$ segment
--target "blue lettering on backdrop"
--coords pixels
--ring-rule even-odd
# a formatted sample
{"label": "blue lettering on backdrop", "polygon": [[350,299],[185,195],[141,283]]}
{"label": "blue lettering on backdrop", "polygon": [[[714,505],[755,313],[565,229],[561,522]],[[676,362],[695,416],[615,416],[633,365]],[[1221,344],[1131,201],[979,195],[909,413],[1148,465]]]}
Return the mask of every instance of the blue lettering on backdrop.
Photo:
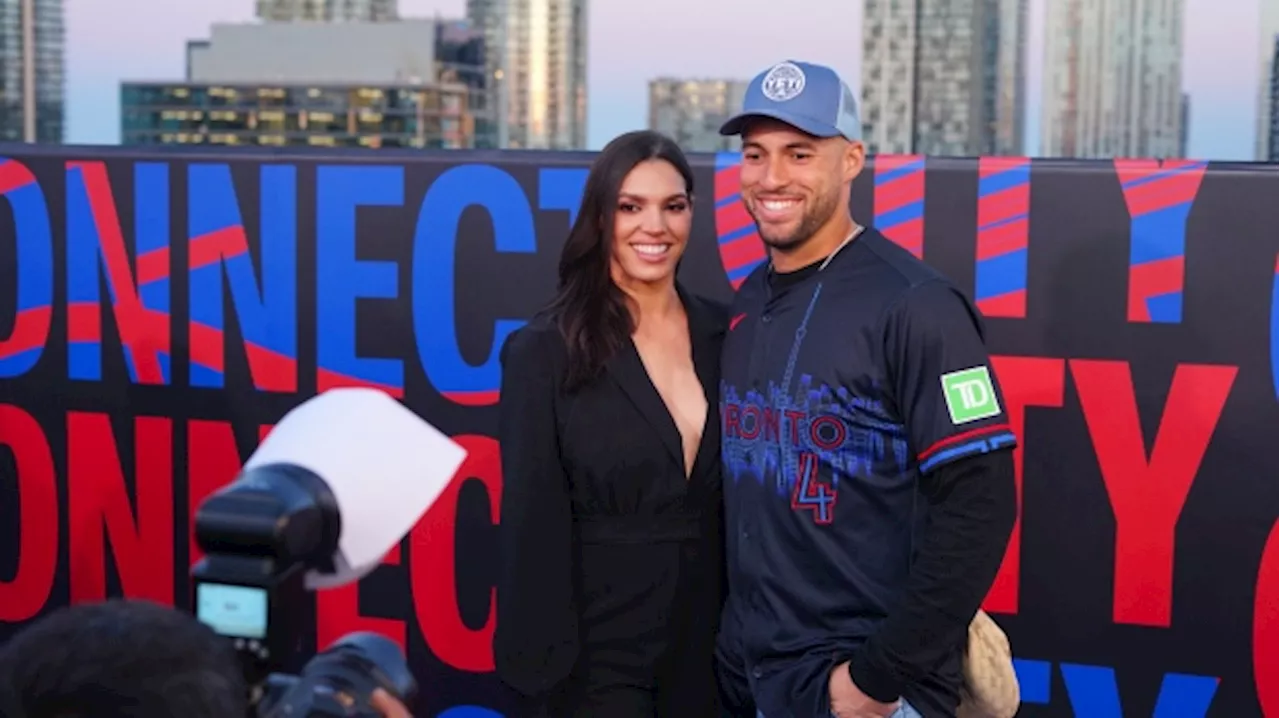
{"label": "blue lettering on backdrop", "polygon": [[[20,376],[36,365],[42,355],[48,337],[49,319],[52,309],[54,271],[51,226],[47,203],[41,187],[25,164],[0,157],[0,179],[8,189],[4,194],[12,211],[16,259],[16,314],[13,334],[7,339],[0,339],[0,377],[9,378]],[[21,333],[29,327],[42,328],[43,336],[27,336]],[[42,312],[45,318],[36,318]]]}
{"label": "blue lettering on backdrop", "polygon": [[[167,163],[139,163],[135,165],[134,188],[135,255],[138,259],[137,289],[142,307],[163,316],[171,324],[171,285],[169,248],[170,240],[170,216],[169,173]],[[172,372],[171,349],[167,347],[158,356],[164,386],[173,382]],[[143,276],[143,258],[148,255],[163,258],[165,267],[154,276]],[[132,361],[132,353],[125,351],[131,378],[137,382],[137,371]]]}
{"label": "blue lettering on backdrop", "polygon": [[188,238],[191,257],[189,287],[192,355],[190,365],[190,381],[193,386],[219,388],[224,385],[223,369],[225,358],[222,270],[224,266],[238,323],[246,345],[254,386],[260,390],[296,392],[297,358],[296,167],[264,165],[260,172],[260,222],[261,292],[245,239],[245,230],[230,169],[228,164],[195,164],[188,170]]}
{"label": "blue lettering on backdrop", "polygon": [[505,718],[502,714],[487,708],[464,705],[462,706],[454,706],[443,711],[438,714],[437,718]]}
{"label": "blue lettering on backdrop", "polygon": [[539,171],[539,209],[544,210],[564,210],[568,212],[570,227],[576,222],[581,200],[589,170],[582,168],[544,168]]}
{"label": "blue lettering on backdrop", "polygon": [[361,206],[398,206],[403,204],[404,169],[398,166],[320,166],[317,171],[316,257],[317,353],[319,381],[322,387],[336,383],[372,385],[399,395],[403,390],[403,362],[399,359],[360,357],[356,355],[356,302],[358,298],[395,299],[398,295],[397,266],[394,262],[360,260],[356,258],[356,207]]}
{"label": "blue lettering on backdrop", "polygon": [[1014,659],[1013,664],[1019,686],[1021,702],[1025,704],[1049,704],[1051,695],[1052,674],[1052,663],[1046,661],[1019,659]]}
{"label": "blue lettering on backdrop", "polygon": [[[1119,696],[1114,669],[1110,667],[1063,663],[1060,668],[1073,713],[1081,718],[1122,718],[1124,714]],[[1202,718],[1206,715],[1218,687],[1219,679],[1214,677],[1171,673],[1163,677],[1152,718]],[[1014,663],[1020,687],[1022,703],[1045,705],[1050,703],[1052,663],[1044,661],[1015,659]]]}
{"label": "blue lettering on backdrop", "polygon": [[[76,316],[101,315],[98,268],[102,266],[113,310],[119,300],[114,289],[117,281],[124,288],[129,277],[114,275],[104,252],[104,233],[116,233],[120,227],[99,226],[92,207],[96,203],[110,210],[111,216],[102,218],[104,222],[118,221],[109,184],[89,184],[85,166],[69,165],[66,171],[66,209],[68,308],[71,324],[68,345],[68,373],[72,380],[101,381],[101,335],[96,331],[81,336],[76,325]],[[165,253],[169,248],[169,189],[168,166],[163,163],[135,163],[134,168],[134,254],[137,260],[150,253]],[[162,271],[139,279],[136,289],[142,308],[163,315],[168,321],[170,284],[167,265]],[[125,315],[118,317],[119,332],[145,333],[144,317]],[[158,354],[162,384],[171,383],[170,353],[165,346]],[[126,346],[124,353],[131,381],[139,382],[133,352]],[[101,176],[106,179],[105,167]]]}
{"label": "blue lettering on backdrop", "polygon": [[422,202],[415,231],[412,273],[412,299],[416,343],[427,378],[443,396],[456,403],[471,406],[496,404],[501,370],[497,355],[506,337],[525,324],[522,320],[498,319],[494,327],[494,336],[489,358],[480,366],[470,366],[458,349],[454,274],[457,237],[460,220],[465,210],[474,205],[486,208],[493,224],[496,249],[500,252],[536,253],[537,245],[533,217],[525,192],[516,180],[503,170],[489,165],[468,164],[452,167],[440,175],[428,190]]}

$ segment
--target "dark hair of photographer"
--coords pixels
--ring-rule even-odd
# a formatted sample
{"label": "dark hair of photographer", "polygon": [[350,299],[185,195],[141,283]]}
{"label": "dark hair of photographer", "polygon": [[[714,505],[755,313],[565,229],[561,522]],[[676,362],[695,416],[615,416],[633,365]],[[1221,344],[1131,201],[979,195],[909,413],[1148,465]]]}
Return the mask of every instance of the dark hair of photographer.
{"label": "dark hair of photographer", "polygon": [[13,718],[224,718],[245,714],[246,687],[231,643],[183,612],[144,601],[113,600],[101,603],[77,605],[55,611],[28,626],[0,648],[0,717]]}

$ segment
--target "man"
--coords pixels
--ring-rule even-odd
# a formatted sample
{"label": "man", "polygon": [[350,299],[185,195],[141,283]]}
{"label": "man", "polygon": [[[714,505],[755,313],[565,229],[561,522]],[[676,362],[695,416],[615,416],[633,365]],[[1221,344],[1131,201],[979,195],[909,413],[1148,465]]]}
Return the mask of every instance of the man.
{"label": "man", "polygon": [[[7,718],[238,718],[245,715],[248,695],[238,660],[229,640],[218,635],[188,614],[146,601],[110,600],[64,607],[32,623],[0,647],[0,716]],[[380,688],[370,703],[383,718],[412,718],[404,705]]]}
{"label": "man", "polygon": [[742,112],[721,127],[722,135],[742,135],[741,196],[769,250],[769,260],[750,275],[737,292],[723,354],[721,398],[730,592],[716,656],[722,689],[733,715],[768,718],[954,716],[962,680],[961,661],[968,626],[996,575],[1015,519],[1014,438],[984,343],[979,314],[951,283],[871,227],[860,227],[850,215],[850,186],[865,164],[853,94],[831,68],[786,61],[758,75],[748,88]]}

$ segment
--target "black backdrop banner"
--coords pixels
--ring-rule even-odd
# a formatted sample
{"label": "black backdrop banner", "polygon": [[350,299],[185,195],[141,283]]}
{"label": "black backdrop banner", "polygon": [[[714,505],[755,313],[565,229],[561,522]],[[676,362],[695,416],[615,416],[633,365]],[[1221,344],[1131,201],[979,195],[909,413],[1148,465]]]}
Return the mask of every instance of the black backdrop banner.
{"label": "black backdrop banner", "polygon": [[[417,716],[502,718],[511,703],[492,673],[494,531],[502,483],[495,433],[500,342],[552,294],[558,250],[575,215],[591,153],[278,152],[0,146],[0,580],[0,640],[58,606],[122,595],[187,607],[193,506],[232,476],[273,422],[305,398],[336,385],[380,386],[462,443],[471,453],[452,485],[401,545],[364,582],[315,596],[313,648],[352,630],[377,630],[404,644],[423,689]],[[985,605],[1012,637],[1027,716],[1278,717],[1277,658],[1277,167],[1143,160],[1072,162],[1010,158],[946,159],[882,155],[857,180],[852,201],[856,218],[873,223],[970,291],[987,317],[991,348],[1017,434],[1021,517],[998,580]],[[724,301],[765,253],[736,195],[736,154],[697,155],[696,226],[681,274],[693,290]]]}

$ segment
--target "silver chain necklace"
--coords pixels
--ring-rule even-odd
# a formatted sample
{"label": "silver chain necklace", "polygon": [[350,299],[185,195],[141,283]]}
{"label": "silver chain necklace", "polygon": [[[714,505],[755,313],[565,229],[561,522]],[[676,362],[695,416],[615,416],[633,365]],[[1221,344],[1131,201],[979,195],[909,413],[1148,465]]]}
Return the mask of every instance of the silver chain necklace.
{"label": "silver chain necklace", "polygon": [[[822,271],[827,267],[837,254],[861,234],[864,228],[862,225],[856,225],[850,235],[844,240],[827,256],[819,267],[818,272]],[[770,258],[768,270],[769,274],[778,274]]]}

